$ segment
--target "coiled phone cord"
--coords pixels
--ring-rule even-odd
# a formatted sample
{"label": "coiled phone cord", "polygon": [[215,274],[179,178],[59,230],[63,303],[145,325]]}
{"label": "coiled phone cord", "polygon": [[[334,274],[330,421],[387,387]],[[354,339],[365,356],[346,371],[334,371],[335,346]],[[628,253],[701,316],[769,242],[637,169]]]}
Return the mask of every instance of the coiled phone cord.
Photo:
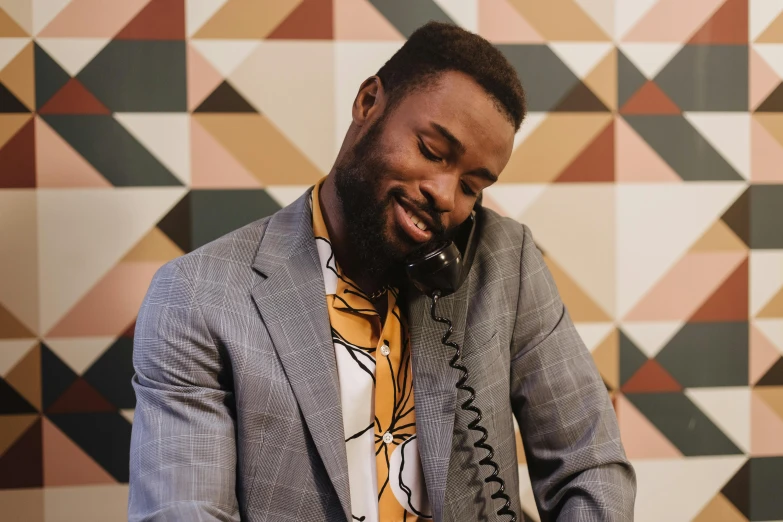
{"label": "coiled phone cord", "polygon": [[461,372],[462,376],[456,384],[458,389],[468,392],[469,398],[461,404],[461,409],[475,413],[477,417],[468,424],[468,428],[481,434],[481,438],[472,445],[477,448],[482,448],[489,453],[479,463],[493,468],[493,472],[483,480],[487,483],[494,482],[499,485],[499,489],[490,496],[494,499],[501,498],[505,500],[504,506],[495,513],[499,515],[509,515],[512,522],[516,522],[517,518],[515,512],[510,509],[510,498],[505,492],[505,483],[499,475],[499,466],[493,461],[494,449],[486,442],[488,435],[487,430],[479,424],[482,419],[482,413],[480,409],[473,405],[476,395],[474,389],[465,384],[468,377],[468,369],[460,363],[461,357],[461,347],[453,341],[448,340],[452,333],[453,329],[452,323],[449,319],[436,316],[436,306],[441,294],[437,291],[432,294],[431,316],[434,321],[448,325],[447,329],[441,340],[442,344],[453,348],[455,353],[449,364],[453,368]]}

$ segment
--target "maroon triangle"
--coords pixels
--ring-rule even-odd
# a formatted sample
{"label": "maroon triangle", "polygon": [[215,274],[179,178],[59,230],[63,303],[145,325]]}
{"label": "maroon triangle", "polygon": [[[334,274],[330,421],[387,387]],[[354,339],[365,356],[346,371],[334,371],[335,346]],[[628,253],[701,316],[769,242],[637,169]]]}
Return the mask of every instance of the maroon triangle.
{"label": "maroon triangle", "polygon": [[328,40],[333,39],[333,0],[304,0],[301,4],[266,37],[270,39],[295,39]]}
{"label": "maroon triangle", "polygon": [[59,114],[68,114],[77,115],[94,114],[107,115],[111,114],[108,108],[99,101],[93,94],[89,92],[79,80],[72,78],[39,110],[40,114],[48,115]]}
{"label": "maroon triangle", "polygon": [[152,0],[113,38],[117,40],[184,40],[186,36],[185,21],[185,0]]}
{"label": "maroon triangle", "polygon": [[748,302],[749,296],[749,263],[746,258],[742,263],[701,306],[691,317],[688,322],[740,322],[747,319],[749,306]]}
{"label": "maroon triangle", "polygon": [[11,188],[36,188],[36,183],[35,141],[34,118],[31,118],[0,150],[0,189]]}
{"label": "maroon triangle", "polygon": [[77,413],[100,412],[111,412],[118,410],[110,403],[88,383],[82,378],[78,378],[46,411],[47,414],[58,413]]}
{"label": "maroon triangle", "polygon": [[42,425],[40,418],[0,457],[0,489],[23,488],[43,487]]}
{"label": "maroon triangle", "polygon": [[678,392],[682,391],[682,387],[655,359],[650,359],[642,365],[638,371],[622,386],[621,391],[625,393],[669,392]]}
{"label": "maroon triangle", "polygon": [[614,119],[608,126],[598,135],[558,177],[555,182],[614,182]]}

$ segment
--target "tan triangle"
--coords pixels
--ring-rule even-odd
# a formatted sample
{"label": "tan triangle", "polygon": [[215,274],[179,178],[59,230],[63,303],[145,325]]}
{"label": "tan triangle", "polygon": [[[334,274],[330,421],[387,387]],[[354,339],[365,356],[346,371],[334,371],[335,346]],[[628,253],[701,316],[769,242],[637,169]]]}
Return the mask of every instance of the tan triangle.
{"label": "tan triangle", "polygon": [[135,410],[136,409],[122,409],[121,408],[120,413],[128,422],[132,424],[134,418]]}
{"label": "tan triangle", "polygon": [[619,388],[619,334],[616,328],[593,351],[592,355],[599,372],[608,385],[614,389]]}
{"label": "tan triangle", "polygon": [[525,18],[547,41],[609,41],[612,39],[572,0],[551,0],[541,1],[519,0],[510,0],[510,2]]}
{"label": "tan triangle", "polygon": [[783,386],[761,386],[759,387],[755,387],[753,391],[758,397],[762,398],[767,405],[783,420]]}
{"label": "tan triangle", "polygon": [[749,520],[722,494],[719,492],[691,522],[746,522]]}
{"label": "tan triangle", "polygon": [[41,359],[41,350],[38,344],[33,349],[10,370],[6,376],[6,381],[11,385],[31,404],[40,411],[42,407]]}
{"label": "tan triangle", "polygon": [[777,43],[775,44],[783,43],[783,13],[781,13],[764,31],[755,41],[757,43]]}
{"label": "tan triangle", "polygon": [[617,91],[618,87],[617,76],[617,49],[613,48],[591,72],[585,77],[584,82],[597,97],[611,110],[616,110],[618,97]]}
{"label": "tan triangle", "polygon": [[550,271],[563,300],[573,320],[577,322],[600,322],[612,320],[581,288],[563,269],[548,256],[543,257]]}
{"label": "tan triangle", "polygon": [[34,333],[27,329],[27,327],[14,315],[8,310],[1,305],[0,306],[0,339],[13,339],[33,337]]}
{"label": "tan triangle", "polygon": [[39,417],[37,414],[18,414],[16,415],[4,415],[0,416],[0,456],[18,440]]}
{"label": "tan triangle", "polygon": [[0,37],[25,37],[29,36],[26,31],[13,20],[4,10],[0,9]]}
{"label": "tan triangle", "polygon": [[265,116],[258,114],[194,114],[193,118],[206,130],[264,185],[279,184],[295,185],[300,184],[313,184],[325,175],[276,129]]}
{"label": "tan triangle", "polygon": [[0,73],[0,81],[21,101],[31,110],[35,110],[35,86],[34,63],[34,48],[32,43],[30,43],[12,59]]}
{"label": "tan triangle", "polygon": [[46,346],[74,371],[76,374],[81,375],[113,344],[116,339],[112,337],[61,338],[47,337],[45,341]]}
{"label": "tan triangle", "polygon": [[42,428],[43,438],[42,444],[44,461],[43,468],[44,486],[69,486],[93,484],[111,484],[116,483],[115,479],[89,456],[48,419],[43,418]]}
{"label": "tan triangle", "polygon": [[0,377],[4,377],[37,343],[37,339],[11,339],[7,340],[0,340]]}
{"label": "tan triangle", "polygon": [[264,38],[281,23],[298,7],[302,0],[230,0],[209,19],[193,36],[193,38],[259,39]]}
{"label": "tan triangle", "polygon": [[546,183],[554,181],[561,173],[597,136],[600,131],[604,130],[612,119],[611,113],[576,113],[560,114],[550,113],[516,149],[506,167],[501,178],[504,183],[516,182],[529,183]]}
{"label": "tan triangle", "polygon": [[689,252],[706,252],[729,251],[746,251],[749,249],[742,241],[726,224],[723,220],[718,220],[713,225],[691,248]]}
{"label": "tan triangle", "polygon": [[759,122],[780,145],[783,146],[783,114],[773,113],[754,113],[753,116],[755,120]]}
{"label": "tan triangle", "polygon": [[758,318],[783,318],[783,289],[782,287],[776,296],[771,299],[757,315]]}
{"label": "tan triangle", "polygon": [[184,254],[185,253],[167,236],[156,227],[155,227],[135,246],[131,250],[121,261],[161,261],[166,262]]}
{"label": "tan triangle", "polygon": [[31,114],[0,114],[0,149],[21,129],[26,125],[32,116]]}

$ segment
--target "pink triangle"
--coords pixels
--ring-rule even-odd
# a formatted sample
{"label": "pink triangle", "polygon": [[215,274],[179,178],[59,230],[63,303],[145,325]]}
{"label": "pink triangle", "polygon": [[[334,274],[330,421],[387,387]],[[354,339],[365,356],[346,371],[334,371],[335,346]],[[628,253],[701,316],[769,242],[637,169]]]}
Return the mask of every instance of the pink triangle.
{"label": "pink triangle", "polygon": [[42,417],[42,445],[44,464],[44,486],[69,486],[93,484],[113,484],[118,482],[50,421],[46,417]]}
{"label": "pink triangle", "polygon": [[781,80],[774,71],[768,64],[765,59],[758,54],[755,50],[750,49],[749,79],[749,105],[752,111],[766,99],[773,90],[781,81]]}
{"label": "pink triangle", "polygon": [[617,182],[661,182],[668,183],[683,181],[662,158],[637,134],[623,118],[619,117],[616,120],[615,132],[616,178]]}
{"label": "pink triangle", "polygon": [[615,404],[622,442],[628,457],[634,459],[683,458],[682,454],[627,398],[617,394]]}
{"label": "pink triangle", "polygon": [[726,0],[689,0],[687,8],[683,8],[683,0],[659,0],[621,40],[628,42],[676,42],[685,43],[711,16]]}
{"label": "pink triangle", "polygon": [[46,336],[53,337],[111,336],[121,334],[137,315],[147,289],[155,273],[164,262],[121,262],[115,266],[94,286],[87,293]]}
{"label": "pink triangle", "polygon": [[783,182],[783,146],[772,136],[768,132],[758,121],[752,118],[751,127],[751,178],[753,182]]}
{"label": "pink triangle", "polygon": [[187,45],[187,80],[188,102],[189,111],[195,110],[208,95],[213,92],[223,79],[222,75],[195,49],[191,45]]}
{"label": "pink triangle", "polygon": [[482,205],[483,207],[494,211],[503,216],[507,216],[507,212],[490,196],[485,192],[482,197]]}
{"label": "pink triangle", "polygon": [[37,118],[35,129],[36,155],[36,183],[39,188],[75,188],[79,187],[100,188],[110,188],[112,185],[41,118]]}
{"label": "pink triangle", "polygon": [[544,39],[507,0],[482,0],[479,4],[478,21],[478,33],[483,37],[496,44],[544,43]]}
{"label": "pink triangle", "polygon": [[334,40],[372,40],[399,41],[404,39],[400,32],[372,5],[366,0],[333,0],[334,26]]}
{"label": "pink triangle", "polygon": [[750,333],[749,373],[749,380],[752,385],[764,376],[764,375],[781,356],[781,355],[772,343],[761,331],[752,325]]}
{"label": "pink triangle", "polygon": [[760,397],[755,393],[751,393],[751,442],[750,455],[754,457],[771,456],[778,456],[783,455],[783,419]]}
{"label": "pink triangle", "polygon": [[104,0],[73,0],[36,36],[43,37],[112,37],[127,25],[141,10],[151,0],[123,0],[119,2],[108,2]]}
{"label": "pink triangle", "polygon": [[192,179],[191,184],[192,188],[261,188],[261,183],[241,165],[237,159],[232,155],[220,144],[198,122],[195,118],[191,118],[191,151]]}

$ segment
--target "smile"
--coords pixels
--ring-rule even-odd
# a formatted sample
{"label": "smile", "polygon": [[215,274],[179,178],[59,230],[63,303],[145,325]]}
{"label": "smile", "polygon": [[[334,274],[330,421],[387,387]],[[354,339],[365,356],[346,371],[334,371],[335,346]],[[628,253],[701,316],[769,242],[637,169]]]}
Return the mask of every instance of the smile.
{"label": "smile", "polygon": [[410,239],[418,243],[424,243],[432,238],[432,232],[426,218],[412,209],[396,198],[394,200],[394,212],[396,220],[398,224]]}

